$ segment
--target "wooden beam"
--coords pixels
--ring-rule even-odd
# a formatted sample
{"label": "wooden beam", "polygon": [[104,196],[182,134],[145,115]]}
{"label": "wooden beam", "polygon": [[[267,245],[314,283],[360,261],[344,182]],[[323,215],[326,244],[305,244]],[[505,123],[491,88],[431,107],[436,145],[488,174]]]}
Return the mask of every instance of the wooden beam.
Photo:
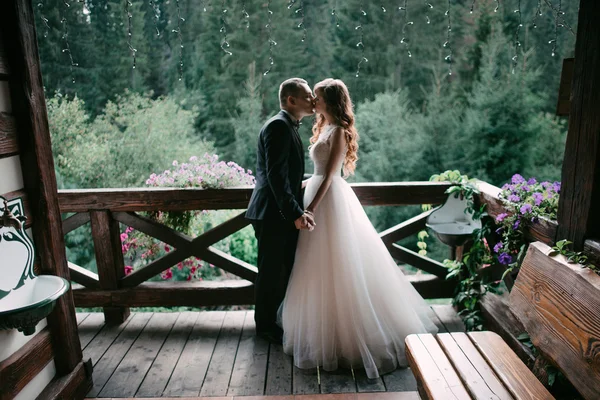
{"label": "wooden beam", "polygon": [[422,213],[399,224],[384,231],[380,232],[379,236],[384,243],[388,244],[396,242],[420,231],[426,228],[426,218],[434,211],[432,210]]}
{"label": "wooden beam", "polygon": [[[206,189],[192,188],[184,189],[162,188],[108,189],[92,189],[60,190],[59,195],[59,200],[61,212],[82,212],[101,209],[115,211],[129,212],[134,211],[176,211],[226,209],[246,209],[252,192],[252,187],[247,186],[238,188],[218,189]],[[391,183],[359,183],[350,185],[363,205],[388,205],[435,204],[443,202],[447,196],[444,192],[450,185],[446,183],[432,182],[395,182]]]}
{"label": "wooden beam", "polygon": [[569,125],[562,171],[562,184],[559,202],[558,217],[559,230],[557,240],[567,239],[573,242],[575,250],[581,250],[586,237],[600,237],[600,164],[600,114],[597,109],[600,102],[600,23],[600,3],[596,0],[581,0],[579,7],[571,106],[569,117]]}
{"label": "wooden beam", "polygon": [[[111,217],[110,211],[90,211],[90,219],[100,286],[102,289],[109,290],[118,288],[120,279],[125,276],[123,256],[121,246],[119,223]],[[104,308],[105,322],[113,324],[119,324],[125,321],[130,313],[129,308]]]}
{"label": "wooden beam", "polygon": [[0,362],[0,400],[6,400],[15,398],[17,394],[51,362],[53,357],[51,335],[48,328],[44,328],[29,341],[18,350],[6,359]]}
{"label": "wooden beam", "polygon": [[390,253],[395,259],[399,261],[420,269],[426,272],[428,272],[444,280],[449,271],[439,262],[424,256],[422,256],[415,252],[395,243],[393,243],[387,246]]}
{"label": "wooden beam", "polygon": [[61,377],[57,377],[49,383],[35,400],[48,400],[71,399],[83,399],[91,388],[92,386],[92,362],[90,358],[85,362],[80,362],[70,374]]}
{"label": "wooden beam", "polygon": [[199,258],[224,270],[251,282],[254,283],[257,276],[258,271],[257,267],[243,261],[231,255],[221,251],[213,247],[209,247],[208,249],[204,249],[196,253]]}
{"label": "wooden beam", "polygon": [[[37,251],[43,272],[69,279],[69,273],[65,252],[65,245],[61,225],[61,218],[57,198],[57,188],[45,99],[39,60],[33,8],[31,1],[27,0],[0,1],[0,33],[11,73],[9,78],[12,107],[16,125],[18,129],[18,139],[24,183],[36,223],[36,228],[33,232]],[[63,375],[70,373],[83,358],[78,336],[72,294],[70,290],[57,300],[55,308],[48,318],[48,325],[52,335],[57,373]]]}
{"label": "wooden beam", "polygon": [[600,268],[600,240],[596,239],[587,239],[584,244],[584,252],[588,257],[589,262],[596,266],[596,267]]}
{"label": "wooden beam", "polygon": [[80,288],[74,289],[75,304],[79,307],[153,307],[190,306],[194,307],[224,305],[249,305],[254,303],[254,287],[252,283],[245,280],[228,280],[222,281],[178,282],[147,282],[133,288],[127,288],[108,290],[96,290]]}
{"label": "wooden beam", "polygon": [[63,233],[65,235],[89,222],[90,220],[90,216],[89,212],[84,212],[80,213],[77,213],[67,218],[62,221]]}
{"label": "wooden beam", "polygon": [[0,31],[0,80],[4,80],[9,78],[8,77],[10,72],[8,64],[8,62],[3,42],[3,33],[1,29]]}
{"label": "wooden beam", "polygon": [[98,275],[88,270],[70,262],[68,262],[70,272],[71,280],[88,288],[99,289],[100,285]]}
{"label": "wooden beam", "polygon": [[563,61],[561,73],[557,105],[556,115],[561,116],[568,116],[570,112],[571,90],[573,79],[574,62],[574,58],[564,58]]}
{"label": "wooden beam", "polygon": [[[477,181],[477,187],[480,191],[478,198],[479,204],[486,204],[486,210],[490,217],[494,219],[501,213],[506,213],[513,214],[515,211],[499,197],[502,189],[482,181]],[[540,218],[538,222],[527,222],[525,230],[525,236],[528,241],[540,241],[549,245],[555,244],[558,226],[558,222],[544,218]]]}
{"label": "wooden beam", "polygon": [[17,135],[14,117],[7,113],[0,112],[0,158],[12,156],[18,154],[19,150],[17,139]]}

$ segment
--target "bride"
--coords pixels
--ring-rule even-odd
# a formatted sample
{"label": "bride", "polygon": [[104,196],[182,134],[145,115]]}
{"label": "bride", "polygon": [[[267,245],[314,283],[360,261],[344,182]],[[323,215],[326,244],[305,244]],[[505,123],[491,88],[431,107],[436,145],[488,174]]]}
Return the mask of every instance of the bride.
{"label": "bride", "polygon": [[316,226],[312,231],[304,230],[300,231],[294,264],[285,297],[280,309],[280,322],[284,331],[283,342],[284,352],[293,355],[295,366],[305,369],[319,367],[331,372],[339,367],[364,368],[368,377],[373,379],[406,364],[404,339],[408,334],[438,331],[428,315],[430,309],[397,266],[369,220],[355,194],[340,172],[346,177],[354,172],[357,160],[358,134],[354,125],[353,108],[347,87],[341,80],[325,79],[314,87],[317,118],[311,139],[310,156],[314,164],[314,174],[307,182],[304,197],[306,212],[314,215]]}

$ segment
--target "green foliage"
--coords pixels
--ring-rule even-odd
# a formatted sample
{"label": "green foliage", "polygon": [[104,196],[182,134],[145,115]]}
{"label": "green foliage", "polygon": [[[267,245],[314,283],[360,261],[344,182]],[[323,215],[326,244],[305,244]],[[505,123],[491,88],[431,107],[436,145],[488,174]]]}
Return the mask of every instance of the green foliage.
{"label": "green foliage", "polygon": [[548,255],[554,257],[559,254],[563,255],[569,263],[575,263],[580,264],[583,268],[588,268],[600,275],[600,268],[588,262],[588,257],[582,252],[576,252],[569,249],[569,246],[573,243],[565,239],[556,242],[555,246],[551,247],[553,251]]}

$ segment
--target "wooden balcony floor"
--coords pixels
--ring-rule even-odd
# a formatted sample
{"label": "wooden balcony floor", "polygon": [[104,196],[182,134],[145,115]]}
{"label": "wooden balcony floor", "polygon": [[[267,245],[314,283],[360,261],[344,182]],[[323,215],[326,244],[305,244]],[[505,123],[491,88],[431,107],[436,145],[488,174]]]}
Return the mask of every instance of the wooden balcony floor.
{"label": "wooden balcony floor", "polygon": [[[284,354],[280,345],[272,345],[254,335],[253,311],[213,311],[209,312],[132,313],[126,322],[118,326],[105,326],[103,313],[77,313],[79,332],[85,360],[92,358],[94,386],[88,394],[87,398],[216,397],[321,394],[339,393],[402,392],[416,392],[416,382],[410,369],[400,369],[370,383],[363,371],[314,372],[301,371],[293,366],[292,358]],[[451,306],[435,305],[433,309],[439,319],[436,323],[441,331],[461,331],[465,328]]]}

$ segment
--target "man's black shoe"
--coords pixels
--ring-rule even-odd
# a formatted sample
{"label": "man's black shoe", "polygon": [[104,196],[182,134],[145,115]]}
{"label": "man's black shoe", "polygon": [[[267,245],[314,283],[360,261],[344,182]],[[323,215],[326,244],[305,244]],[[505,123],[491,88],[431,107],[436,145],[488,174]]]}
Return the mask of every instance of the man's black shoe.
{"label": "man's black shoe", "polygon": [[264,331],[259,331],[261,332],[257,332],[257,336],[262,338],[273,344],[277,344],[281,345],[283,336],[282,332]]}

